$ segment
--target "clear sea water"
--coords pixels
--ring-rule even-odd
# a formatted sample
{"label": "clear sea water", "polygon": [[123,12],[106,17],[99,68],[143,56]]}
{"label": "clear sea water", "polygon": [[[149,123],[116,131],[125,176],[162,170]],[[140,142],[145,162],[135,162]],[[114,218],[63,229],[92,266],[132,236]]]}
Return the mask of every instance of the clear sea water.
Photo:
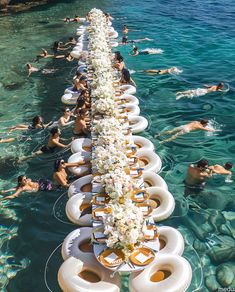
{"label": "clear sea water", "polygon": [[[129,39],[150,38],[154,41],[137,44],[139,48],[162,48],[165,52],[161,55],[142,56],[132,57],[128,55],[131,49],[130,45],[119,48],[124,56],[127,67],[133,70],[156,69],[176,66],[184,70],[179,76],[156,76],[137,72],[132,75],[138,86],[137,96],[141,99],[141,114],[149,119],[149,128],[142,134],[153,141],[157,152],[162,158],[164,167],[161,174],[165,179],[176,200],[176,210],[169,220],[160,223],[176,227],[184,236],[186,245],[184,255],[191,263],[193,270],[193,279],[188,291],[216,291],[212,284],[218,267],[226,264],[235,265],[235,223],[234,182],[226,184],[224,178],[216,177],[209,181],[206,188],[199,196],[183,198],[184,187],[183,182],[188,165],[202,158],[207,158],[211,164],[235,161],[234,153],[235,149],[235,104],[234,100],[235,72],[235,6],[232,0],[219,1],[215,0],[189,0],[167,1],[162,0],[130,1],[117,0],[89,1],[82,0],[58,2],[53,5],[43,6],[24,13],[0,18],[0,137],[6,137],[6,128],[17,123],[28,122],[36,114],[42,114],[46,121],[58,118],[62,108],[60,98],[64,90],[71,82],[77,64],[46,59],[35,65],[59,69],[54,75],[35,75],[28,78],[25,69],[25,64],[33,59],[39,52],[41,48],[50,48],[54,40],[64,41],[75,33],[76,24],[65,24],[60,20],[66,16],[83,15],[93,7],[100,8],[109,12],[115,17],[114,25],[121,37],[122,24],[130,26]],[[59,249],[55,250],[69,232],[77,228],[66,220],[64,209],[67,195],[61,192],[26,194],[17,199],[1,203],[0,221],[0,290],[14,292],[48,291],[44,281],[44,271],[47,263],[46,278],[51,291],[60,291],[56,278],[57,271],[62,261]],[[0,189],[10,188],[15,185],[17,175],[24,173],[35,180],[42,177],[52,178],[52,167],[55,156],[39,157],[21,164],[17,164],[17,157],[39,148],[47,137],[47,132],[34,135],[32,142],[18,142],[0,145]],[[202,118],[213,120],[222,131],[212,135],[199,132],[182,136],[170,143],[159,144],[159,140],[154,138],[155,134],[193,120]],[[201,87],[205,84],[214,84],[221,81],[228,83],[230,87],[229,93],[214,93],[199,98],[175,100],[176,91]],[[71,129],[63,133],[65,137],[71,137]],[[123,291],[127,291],[127,280],[124,279]],[[69,152],[58,154],[68,158]],[[234,281],[229,287],[235,287]]]}

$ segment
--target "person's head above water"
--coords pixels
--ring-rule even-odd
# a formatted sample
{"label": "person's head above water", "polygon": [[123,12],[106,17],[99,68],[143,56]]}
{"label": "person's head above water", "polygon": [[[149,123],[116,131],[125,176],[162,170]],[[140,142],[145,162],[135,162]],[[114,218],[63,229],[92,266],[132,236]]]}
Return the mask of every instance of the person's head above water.
{"label": "person's head above water", "polygon": [[54,166],[54,171],[58,171],[63,164],[65,163],[63,159],[57,159],[56,161],[55,159]]}
{"label": "person's head above water", "polygon": [[138,47],[136,46],[134,46],[133,49],[134,52],[137,52],[138,51]]}
{"label": "person's head above water", "polygon": [[202,159],[198,161],[196,165],[197,165],[198,169],[199,168],[205,169],[208,168],[209,165],[208,160],[204,159]]}
{"label": "person's head above water", "polygon": [[207,126],[209,121],[205,119],[201,119],[203,120],[200,120],[201,125],[204,127],[206,127]]}
{"label": "person's head above water", "polygon": [[224,166],[225,169],[228,170],[232,169],[233,165],[231,162],[226,162]]}
{"label": "person's head above water", "polygon": [[17,188],[25,185],[27,181],[27,179],[25,175],[20,175],[19,177],[18,175],[17,181],[18,183]]}
{"label": "person's head above water", "polygon": [[51,135],[53,136],[58,135],[58,137],[61,133],[60,129],[57,127],[53,127],[50,131]]}
{"label": "person's head above water", "polygon": [[38,124],[42,124],[43,122],[43,118],[40,116],[39,115],[35,116],[32,120],[33,127],[34,126],[36,126]]}
{"label": "person's head above water", "polygon": [[222,82],[220,82],[217,86],[217,90],[222,89],[224,87],[224,83]]}
{"label": "person's head above water", "polygon": [[32,68],[32,65],[29,63],[27,63],[26,66],[28,69]]}

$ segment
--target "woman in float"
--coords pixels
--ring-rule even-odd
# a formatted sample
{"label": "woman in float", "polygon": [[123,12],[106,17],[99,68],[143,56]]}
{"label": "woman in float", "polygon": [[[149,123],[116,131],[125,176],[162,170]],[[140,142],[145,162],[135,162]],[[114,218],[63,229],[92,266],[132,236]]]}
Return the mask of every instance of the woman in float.
{"label": "woman in float", "polygon": [[80,109],[77,114],[76,120],[75,121],[75,125],[73,130],[73,134],[79,137],[83,137],[88,135],[90,131],[89,131],[86,120],[87,116],[86,117],[87,111],[86,109]]}
{"label": "woman in float", "polygon": [[128,84],[133,86],[136,87],[136,85],[134,81],[132,79],[130,73],[128,69],[123,68],[121,72],[121,76],[120,83],[121,85],[125,85]]}
{"label": "woman in float", "polygon": [[65,163],[64,160],[60,159],[58,160],[56,160],[54,164],[54,170],[53,177],[57,183],[60,186],[68,188],[70,184],[69,185],[69,180],[68,176],[66,172],[66,168],[70,167],[74,167],[83,166],[87,165],[87,162],[85,160],[74,163]]}
{"label": "woman in float", "polygon": [[63,127],[66,126],[70,125],[75,122],[70,120],[72,118],[70,117],[74,115],[73,114],[67,106],[66,108],[64,108],[63,112],[63,116],[60,117],[58,121],[58,125]]}
{"label": "woman in float", "polygon": [[27,125],[28,124],[19,124],[10,128],[9,131],[22,130],[26,131],[27,130],[31,130],[44,129],[51,125],[52,123],[52,121],[46,124],[43,123],[43,118],[40,116],[38,115],[34,117],[31,124]]}
{"label": "woman in float", "polygon": [[31,192],[46,191],[50,191],[54,189],[54,186],[51,181],[50,181],[46,179],[39,179],[38,181],[34,182],[30,179],[25,177],[27,176],[24,175],[20,175],[18,178],[18,184],[16,188],[12,188],[8,190],[2,191],[0,192],[2,193],[6,193],[8,192],[15,191],[14,193],[1,199],[1,200],[10,199],[17,197],[23,192]]}
{"label": "woman in float", "polygon": [[82,75],[78,80],[77,77],[74,81],[74,84],[73,91],[75,91],[79,93],[80,93],[84,90],[85,90],[89,89],[87,87],[87,79],[86,77]]}
{"label": "woman in float", "polygon": [[213,132],[219,131],[221,130],[216,130],[208,126],[209,121],[202,119],[204,120],[197,121],[193,121],[189,123],[173,129],[173,130],[166,131],[161,133],[157,135],[155,135],[155,138],[161,135],[175,134],[173,136],[160,142],[161,143],[169,142],[175,139],[179,136],[182,135],[195,131],[201,131],[199,130]]}
{"label": "woman in float", "polygon": [[[178,100],[185,97],[190,98],[202,96],[212,92],[221,91],[223,92],[224,84],[222,82],[217,85],[209,86],[205,85],[205,88],[199,88],[185,91],[179,92],[176,93],[176,100]],[[227,90],[225,92],[229,90],[227,88]]]}

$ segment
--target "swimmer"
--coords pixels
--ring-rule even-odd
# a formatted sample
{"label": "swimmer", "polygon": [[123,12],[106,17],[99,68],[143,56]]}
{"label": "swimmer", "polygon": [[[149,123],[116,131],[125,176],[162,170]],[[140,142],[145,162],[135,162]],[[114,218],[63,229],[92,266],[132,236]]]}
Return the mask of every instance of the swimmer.
{"label": "swimmer", "polygon": [[121,72],[121,77],[120,81],[119,81],[121,85],[129,84],[136,87],[136,85],[134,81],[132,79],[130,75],[130,73],[128,69],[123,68]]}
{"label": "swimmer", "polygon": [[74,86],[72,90],[77,92],[80,93],[84,90],[85,90],[89,89],[87,87],[87,78],[83,75],[78,79],[74,79]]}
{"label": "swimmer", "polygon": [[153,74],[159,75],[170,74],[179,74],[183,72],[183,71],[179,69],[176,67],[170,67],[172,68],[162,69],[155,69],[141,70],[141,72],[143,72]]}
{"label": "swimmer", "polygon": [[128,34],[129,30],[127,26],[125,24],[123,27],[122,33],[123,31],[123,34]]}
{"label": "swimmer", "polygon": [[90,170],[86,173],[89,174],[91,170],[90,165],[91,167],[90,163],[89,163],[84,160],[79,162],[73,163],[65,163],[64,160],[60,159],[59,159],[55,161],[54,166],[54,170],[53,177],[55,181],[56,181],[58,185],[68,188],[69,187],[69,183],[68,176],[66,172],[66,168],[70,167],[89,166]]}
{"label": "swimmer", "polygon": [[204,159],[199,160],[196,165],[192,164],[188,167],[187,175],[185,181],[184,180],[185,186],[185,190],[184,195],[187,196],[192,193],[193,194],[199,194],[204,188],[206,183],[206,179],[212,177],[212,172],[209,168],[208,160]]}
{"label": "swimmer", "polygon": [[69,49],[70,47],[71,46],[67,47],[61,47],[62,43],[62,42],[55,41],[53,45],[52,50],[52,52],[53,50],[55,57],[59,50],[60,51],[64,51]]}
{"label": "swimmer", "polygon": [[20,124],[12,127],[9,129],[9,133],[10,132],[17,130],[31,130],[40,129],[44,129],[51,125],[52,123],[52,121],[46,124],[43,123],[43,118],[41,116],[37,115],[32,119],[32,123],[28,125],[24,124]]}
{"label": "swimmer", "polygon": [[10,143],[16,141],[20,142],[31,141],[32,139],[31,137],[21,136],[16,136],[18,137],[10,138],[5,138],[7,139],[3,138],[0,138],[0,143]]}
{"label": "swimmer", "polygon": [[117,55],[115,58],[115,62],[113,66],[113,67],[119,71],[122,71],[125,67],[124,59],[121,55]]}
{"label": "swimmer", "polygon": [[69,37],[68,42],[64,44],[64,46],[71,45],[76,45],[77,43],[76,39],[73,37]]}
{"label": "swimmer", "polygon": [[226,162],[223,166],[217,164],[215,165],[209,166],[209,169],[213,171],[211,172],[214,174],[226,175],[230,175],[232,174],[231,170],[233,166],[234,165],[230,162]]}
{"label": "swimmer", "polygon": [[73,134],[77,136],[82,137],[86,136],[90,133],[89,126],[89,122],[87,126],[86,118],[87,110],[88,109],[82,109],[78,110],[78,111],[76,119],[75,124],[73,131]]}
{"label": "swimmer", "polygon": [[163,52],[163,50],[161,49],[147,48],[140,51],[139,52],[138,47],[134,46],[133,45],[133,49],[131,53],[130,54],[131,56],[144,55],[160,54],[164,53]]}
{"label": "swimmer", "polygon": [[0,199],[1,200],[12,199],[17,197],[23,192],[31,192],[46,191],[50,191],[54,189],[54,187],[51,181],[44,179],[39,179],[38,181],[34,182],[30,179],[28,178],[24,175],[20,175],[18,178],[18,184],[16,188],[12,188],[8,190],[4,190],[0,192],[3,193],[5,193],[13,191],[15,191],[14,193],[10,195]]}
{"label": "swimmer", "polygon": [[202,96],[212,92],[221,91],[224,87],[224,82],[223,84],[222,82],[217,85],[210,86],[206,85],[204,86],[207,88],[198,88],[196,89],[179,92],[176,93],[176,100],[178,100],[184,97],[190,98]]}
{"label": "swimmer", "polygon": [[50,58],[51,56],[51,58],[55,56],[53,55],[49,55],[47,51],[48,50],[42,49],[42,53],[38,55],[37,55],[35,60],[36,62],[39,61],[40,58]]}
{"label": "swimmer", "polygon": [[16,138],[11,138],[3,139],[5,138],[0,138],[0,143],[7,143],[14,142],[14,141],[18,139]]}
{"label": "swimmer", "polygon": [[26,65],[28,72],[28,78],[33,72],[37,72],[41,70],[40,69],[32,66],[32,64],[28,63]]}
{"label": "swimmer", "polygon": [[126,45],[128,42],[128,37],[127,36],[123,36],[122,39],[121,45],[122,43],[122,45]]}
{"label": "swimmer", "polygon": [[66,126],[70,125],[74,123],[74,121],[70,121],[71,116],[73,116],[73,114],[67,106],[63,111],[63,116],[60,117],[58,121],[58,125],[63,127]]}
{"label": "swimmer", "polygon": [[209,121],[202,119],[204,120],[197,121],[193,121],[185,125],[175,128],[172,130],[166,131],[161,133],[157,135],[155,135],[155,138],[161,135],[166,135],[175,133],[173,136],[167,139],[160,142],[161,143],[169,142],[175,139],[179,136],[182,135],[195,131],[200,131],[198,130],[213,132],[219,131],[221,130],[216,130],[209,127],[208,126]]}

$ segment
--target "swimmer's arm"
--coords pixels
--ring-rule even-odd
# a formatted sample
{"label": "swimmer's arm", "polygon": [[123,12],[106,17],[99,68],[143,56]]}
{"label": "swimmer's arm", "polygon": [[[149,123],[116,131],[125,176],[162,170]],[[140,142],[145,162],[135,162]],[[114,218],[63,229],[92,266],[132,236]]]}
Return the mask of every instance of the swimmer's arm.
{"label": "swimmer's arm", "polygon": [[20,188],[18,189],[17,190],[17,191],[11,195],[5,197],[0,200],[12,199],[19,196],[20,194],[23,190]]}
{"label": "swimmer's arm", "polygon": [[49,126],[53,124],[53,121],[48,122],[50,123],[44,124],[44,128],[48,128]]}
{"label": "swimmer's arm", "polygon": [[57,146],[61,148],[68,148],[66,147],[70,146],[70,144],[66,145],[57,141],[52,140],[55,146]]}
{"label": "swimmer's arm", "polygon": [[58,48],[58,50],[63,51],[67,50],[72,47],[70,46],[68,47],[62,47]]}
{"label": "swimmer's arm", "polygon": [[12,189],[4,190],[0,191],[1,195],[2,194],[12,191],[15,191],[17,189],[15,188],[10,188]]}

